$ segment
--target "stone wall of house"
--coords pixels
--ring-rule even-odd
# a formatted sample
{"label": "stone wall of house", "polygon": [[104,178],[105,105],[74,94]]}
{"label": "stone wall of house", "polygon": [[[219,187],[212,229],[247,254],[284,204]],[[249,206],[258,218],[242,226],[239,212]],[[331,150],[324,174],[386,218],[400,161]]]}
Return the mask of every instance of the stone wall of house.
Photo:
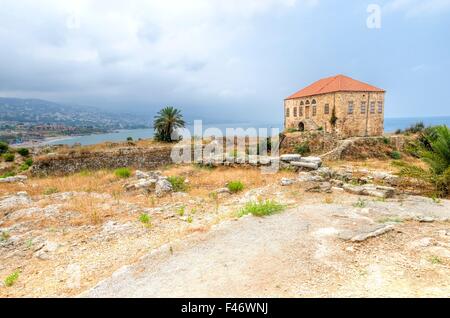
{"label": "stone wall of house", "polygon": [[53,153],[35,159],[31,173],[34,175],[61,175],[79,172],[85,170],[112,169],[123,167],[131,167],[139,169],[154,169],[166,164],[172,163],[171,156],[172,146],[158,146],[160,147],[140,148],[132,147],[126,148],[122,148],[106,151],[79,152],[75,151],[64,154],[57,154]]}
{"label": "stone wall of house", "polygon": [[[285,129],[296,129],[303,128],[306,130],[315,130],[320,129],[326,132],[335,133],[340,138],[345,138],[359,136],[379,136],[383,134],[384,130],[384,92],[337,92],[287,100],[284,101],[285,119]],[[333,109],[335,107],[335,112],[338,119],[334,128],[330,122]],[[353,106],[353,111],[349,113],[349,105],[351,102]],[[378,103],[381,103],[380,113]]]}

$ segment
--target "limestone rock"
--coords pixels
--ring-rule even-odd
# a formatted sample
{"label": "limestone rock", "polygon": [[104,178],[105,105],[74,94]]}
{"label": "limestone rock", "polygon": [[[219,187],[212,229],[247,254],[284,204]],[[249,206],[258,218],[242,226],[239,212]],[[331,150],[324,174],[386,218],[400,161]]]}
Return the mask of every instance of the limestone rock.
{"label": "limestone rock", "polygon": [[288,186],[294,184],[295,181],[292,179],[286,178],[282,178],[280,182],[281,185],[284,186]]}
{"label": "limestone rock", "polygon": [[162,196],[167,193],[171,192],[173,188],[172,187],[171,183],[167,180],[165,179],[161,179],[156,182],[155,191],[155,192],[157,196]]}
{"label": "limestone rock", "polygon": [[280,160],[286,162],[300,161],[302,157],[301,155],[297,154],[285,154],[280,156]]}
{"label": "limestone rock", "polygon": [[0,178],[0,183],[8,183],[23,182],[27,180],[27,176],[22,175],[18,175],[16,176],[12,176],[4,178]]}

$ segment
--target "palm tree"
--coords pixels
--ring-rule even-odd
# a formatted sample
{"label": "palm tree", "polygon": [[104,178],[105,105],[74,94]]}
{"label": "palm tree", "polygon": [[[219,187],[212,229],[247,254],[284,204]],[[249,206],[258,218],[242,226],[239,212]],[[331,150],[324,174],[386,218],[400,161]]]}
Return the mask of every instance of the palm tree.
{"label": "palm tree", "polygon": [[155,130],[155,139],[159,141],[169,142],[173,141],[171,137],[175,129],[185,127],[185,122],[182,115],[180,110],[174,108],[174,107],[169,106],[160,110],[154,118],[153,126]]}
{"label": "palm tree", "polygon": [[443,196],[448,195],[450,191],[450,129],[446,125],[442,126],[438,126],[426,129],[415,146],[414,153],[428,165],[428,169],[424,169],[416,166],[404,164],[401,173],[402,175],[417,178],[429,182],[434,185],[437,194]]}

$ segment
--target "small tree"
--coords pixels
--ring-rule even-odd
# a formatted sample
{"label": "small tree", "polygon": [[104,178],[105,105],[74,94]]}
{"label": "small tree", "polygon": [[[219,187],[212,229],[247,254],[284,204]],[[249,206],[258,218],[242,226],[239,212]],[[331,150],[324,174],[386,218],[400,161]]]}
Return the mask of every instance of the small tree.
{"label": "small tree", "polygon": [[337,119],[335,107],[334,105],[333,107],[331,116],[330,121],[331,126],[334,128],[336,127],[336,125],[338,118]]}
{"label": "small tree", "polygon": [[155,139],[159,141],[169,142],[173,141],[171,137],[176,128],[181,128],[185,126],[185,122],[182,115],[180,110],[173,108],[175,107],[168,106],[159,111],[157,115],[155,116],[153,125],[155,130]]}
{"label": "small tree", "polygon": [[0,154],[5,153],[8,151],[9,147],[7,143],[5,142],[0,141]]}

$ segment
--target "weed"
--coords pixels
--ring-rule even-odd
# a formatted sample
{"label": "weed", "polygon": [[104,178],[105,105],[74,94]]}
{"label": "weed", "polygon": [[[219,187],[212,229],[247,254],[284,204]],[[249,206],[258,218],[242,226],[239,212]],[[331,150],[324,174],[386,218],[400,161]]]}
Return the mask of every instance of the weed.
{"label": "weed", "polygon": [[185,207],[183,206],[184,207],[180,207],[177,211],[177,212],[180,217],[184,216],[185,212]]}
{"label": "weed", "polygon": [[285,208],[285,206],[272,200],[265,200],[267,201],[254,202],[250,202],[245,205],[244,208],[239,211],[238,216],[241,217],[248,214],[251,214],[255,216],[261,217],[270,215],[283,211]]}
{"label": "weed", "polygon": [[5,286],[10,287],[14,285],[14,284],[18,279],[20,274],[19,270],[16,270],[15,272],[6,277],[5,281],[4,282]]}
{"label": "weed", "polygon": [[392,151],[390,154],[391,158],[395,160],[400,160],[402,157],[401,153],[397,151]]}
{"label": "weed", "polygon": [[59,190],[55,187],[48,187],[50,188],[46,188],[43,193],[45,195],[49,195],[54,194],[59,192]]}
{"label": "weed", "polygon": [[243,190],[244,188],[244,186],[242,182],[240,181],[232,181],[227,184],[227,189],[233,193],[237,193]]}
{"label": "weed", "polygon": [[139,221],[144,224],[147,225],[149,225],[151,221],[151,217],[147,214],[146,213],[142,213],[139,218]]}
{"label": "weed", "polygon": [[399,217],[384,217],[386,218],[382,218],[378,220],[378,223],[402,223],[403,221],[403,219]]}
{"label": "weed", "polygon": [[15,155],[12,153],[7,153],[3,154],[3,157],[6,162],[13,162],[15,159]]}
{"label": "weed", "polygon": [[3,231],[0,236],[0,242],[3,241],[7,241],[10,237],[10,233],[7,231]]}
{"label": "weed", "polygon": [[353,204],[354,207],[361,208],[365,208],[367,205],[367,201],[363,199],[359,198],[357,202]]}
{"label": "weed", "polygon": [[185,182],[185,178],[181,176],[171,176],[166,179],[171,183],[174,193],[175,192],[186,192],[188,188],[187,184]]}
{"label": "weed", "polygon": [[442,264],[442,260],[437,256],[433,255],[431,257],[430,255],[429,261],[433,264]]}
{"label": "weed", "polygon": [[119,178],[129,178],[131,176],[131,172],[129,168],[119,168],[114,171],[114,174]]}
{"label": "weed", "polygon": [[192,223],[193,221],[193,217],[192,216],[188,216],[186,221],[189,223]]}
{"label": "weed", "polygon": [[308,143],[305,142],[295,146],[295,151],[297,154],[304,155],[310,153],[310,148]]}

